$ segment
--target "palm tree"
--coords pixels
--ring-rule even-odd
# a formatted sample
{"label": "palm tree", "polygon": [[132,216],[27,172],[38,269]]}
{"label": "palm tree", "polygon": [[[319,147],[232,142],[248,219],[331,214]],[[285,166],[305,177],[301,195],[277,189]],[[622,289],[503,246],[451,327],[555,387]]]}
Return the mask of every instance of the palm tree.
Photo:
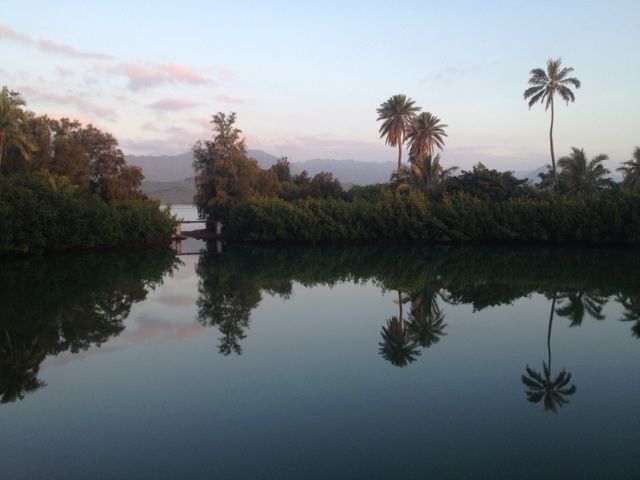
{"label": "palm tree", "polygon": [[538,101],[545,104],[545,111],[551,106],[551,121],[549,135],[553,177],[553,187],[557,189],[557,175],[553,142],[554,108],[554,97],[557,93],[567,104],[574,101],[575,97],[569,85],[580,88],[581,82],[576,78],[566,76],[573,71],[573,67],[567,67],[561,68],[561,59],[548,59],[546,72],[541,68],[532,69],[530,73],[530,78],[528,82],[530,86],[524,93],[524,98],[529,100],[528,104],[530,109]]}
{"label": "palm tree", "polygon": [[433,156],[435,148],[442,150],[444,146],[444,141],[443,137],[447,137],[445,130],[447,124],[442,124],[440,119],[429,112],[422,112],[421,114],[413,118],[409,126],[408,137],[409,154],[414,157],[420,157],[425,153]]}
{"label": "palm tree", "polygon": [[458,169],[455,167],[444,169],[440,162],[440,154],[433,157],[429,154],[423,154],[418,157],[411,156],[409,160],[410,164],[406,177],[406,181],[412,186],[423,192],[425,197],[439,190],[447,179]]}
{"label": "palm tree", "polygon": [[378,116],[377,120],[383,122],[379,130],[380,136],[385,138],[386,144],[398,147],[398,171],[401,167],[402,146],[405,142],[407,131],[413,117],[420,109],[411,98],[403,94],[399,94],[391,97],[381,105],[377,110]]}
{"label": "palm tree", "polygon": [[640,190],[640,147],[636,146],[633,152],[632,159],[623,162],[623,166],[616,170],[623,172],[624,176],[622,183],[623,187],[636,190]]}
{"label": "palm tree", "polygon": [[569,403],[568,396],[573,395],[576,391],[575,385],[570,385],[572,375],[563,368],[554,379],[551,374],[551,347],[550,343],[553,318],[557,296],[557,292],[554,292],[552,298],[551,312],[549,322],[547,339],[548,355],[548,362],[543,362],[543,375],[527,365],[526,370],[527,375],[521,375],[521,382],[528,388],[526,392],[527,400],[531,402],[537,403],[543,400],[544,410],[556,412],[557,408]]}
{"label": "palm tree", "polygon": [[572,147],[572,151],[570,155],[559,158],[558,165],[561,170],[559,177],[560,183],[568,192],[577,193],[591,192],[597,189],[611,184],[611,180],[604,177],[611,172],[601,164],[609,157],[605,154],[598,155],[587,162],[586,155],[583,149]]}
{"label": "palm tree", "polygon": [[23,98],[16,91],[10,91],[5,85],[0,92],[0,173],[2,170],[2,163],[6,152],[10,147],[16,148],[25,159],[29,160],[35,147],[34,143],[27,134],[24,127],[25,119],[25,112],[20,108],[26,104]]}

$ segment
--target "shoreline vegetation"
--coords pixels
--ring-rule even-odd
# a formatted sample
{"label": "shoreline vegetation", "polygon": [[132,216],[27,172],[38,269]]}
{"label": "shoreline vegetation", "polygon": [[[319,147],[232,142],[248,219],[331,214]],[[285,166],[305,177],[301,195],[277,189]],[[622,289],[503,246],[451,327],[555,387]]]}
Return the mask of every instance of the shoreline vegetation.
{"label": "shoreline vegetation", "polygon": [[[247,155],[244,141],[235,125],[237,115],[219,112],[212,117],[212,139],[195,143],[193,148],[196,191],[194,202],[209,231],[223,224],[226,239],[236,242],[307,244],[373,243],[496,243],[634,245],[640,244],[640,147],[635,147],[631,159],[617,169],[623,173],[623,182],[617,183],[608,177],[610,171],[603,166],[609,157],[603,153],[589,159],[583,148],[576,147],[556,161],[553,143],[554,99],[557,95],[568,104],[576,99],[571,87],[580,88],[580,80],[568,76],[574,69],[562,66],[560,59],[549,59],[546,70],[539,68],[530,71],[529,87],[523,95],[530,108],[539,101],[552,110],[549,134],[551,164],[536,185],[515,177],[513,173],[489,169],[480,163],[471,170],[457,173],[458,167],[445,167],[440,152],[444,151],[447,126],[435,115],[422,109],[408,96],[401,94],[392,96],[377,108],[380,135],[389,146],[397,149],[398,166],[387,184],[355,186],[346,191],[331,173],[322,172],[311,178],[304,172],[292,176],[288,159],[284,157],[269,169],[262,169]],[[408,163],[402,164],[402,153],[405,143],[409,154]]]}
{"label": "shoreline vegetation", "polygon": [[[532,69],[524,97],[530,108],[539,102],[552,111],[549,138],[551,164],[536,185],[515,177],[513,172],[492,170],[479,163],[468,172],[443,163],[447,124],[403,94],[393,95],[377,109],[380,137],[397,152],[398,166],[387,183],[346,188],[329,172],[293,174],[286,156],[268,169],[260,168],[255,160],[249,157],[241,130],[236,127],[236,113],[212,115],[212,137],[193,145],[195,194],[194,203],[207,228],[192,236],[242,242],[304,244],[375,243],[523,243],[625,245],[640,245],[640,147],[635,147],[631,158],[617,169],[623,173],[622,183],[613,182],[605,165],[609,158],[603,153],[591,158],[578,146],[556,161],[553,139],[553,127],[556,113],[555,96],[568,103],[576,101],[572,89],[582,85],[558,59],[549,59],[545,68]],[[168,245],[173,235],[177,217],[141,192],[142,169],[128,165],[115,137],[92,126],[64,118],[56,120],[27,111],[21,95],[3,86],[0,96],[0,253],[27,253],[57,250],[109,249],[136,246]],[[402,163],[403,146],[408,151],[408,161]]]}
{"label": "shoreline vegetation", "polygon": [[139,189],[143,176],[139,168],[127,164],[115,138],[91,125],[83,125],[79,122],[65,118],[58,120],[36,114],[23,108],[25,103],[20,94],[3,87],[0,93],[0,254],[24,254],[63,250],[76,251],[117,249],[147,246],[168,246],[173,234],[176,219],[168,209],[161,209],[159,201],[150,199]]}

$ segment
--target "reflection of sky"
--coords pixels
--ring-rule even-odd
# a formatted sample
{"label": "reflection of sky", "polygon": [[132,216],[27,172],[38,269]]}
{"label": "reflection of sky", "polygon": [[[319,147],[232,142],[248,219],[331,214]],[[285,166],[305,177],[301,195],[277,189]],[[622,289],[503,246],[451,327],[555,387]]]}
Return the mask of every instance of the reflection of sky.
{"label": "reflection of sky", "polygon": [[639,437],[637,409],[640,387],[635,371],[640,359],[639,340],[631,337],[628,323],[617,322],[622,309],[613,302],[604,307],[605,321],[586,319],[582,327],[568,328],[568,320],[555,316],[552,338],[554,374],[566,366],[578,388],[569,405],[556,415],[543,413],[541,404],[527,404],[520,378],[527,364],[540,371],[547,354],[546,340],[550,300],[536,293],[508,305],[473,312],[472,306],[440,304],[445,315],[446,336],[405,369],[394,368],[377,353],[381,326],[397,312],[397,291],[382,292],[374,284],[304,287],[295,283],[290,299],[267,295],[252,313],[241,356],[222,357],[217,351],[218,330],[199,326],[195,321],[198,279],[193,268],[198,257],[186,256],[182,267],[144,301],[133,306],[123,334],[75,361],[64,363],[65,355],[49,362],[60,367],[43,369],[41,375],[48,385],[17,403],[0,406],[0,451],[11,460],[6,473],[27,472],[27,477],[68,478],[174,478],[178,476],[211,478],[392,478],[403,477],[472,478],[480,471],[493,473],[490,478],[597,477],[634,478],[626,473],[639,473],[634,454]]}

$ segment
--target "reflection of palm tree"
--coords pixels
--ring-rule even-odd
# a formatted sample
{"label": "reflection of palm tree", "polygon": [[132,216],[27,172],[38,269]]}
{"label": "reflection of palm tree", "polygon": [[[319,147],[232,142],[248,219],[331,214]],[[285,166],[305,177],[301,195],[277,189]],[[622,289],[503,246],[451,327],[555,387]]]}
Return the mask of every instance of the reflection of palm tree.
{"label": "reflection of palm tree", "polygon": [[567,302],[556,309],[556,313],[561,316],[569,318],[571,322],[569,326],[580,326],[586,313],[593,318],[597,320],[602,320],[605,318],[602,314],[602,310],[607,301],[606,297],[601,296],[595,293],[587,293],[582,290],[574,293],[567,292],[559,294],[560,301],[566,300]]}
{"label": "reflection of palm tree", "polygon": [[403,317],[402,302],[402,294],[398,290],[399,317],[394,316],[387,320],[387,325],[382,327],[381,334],[383,341],[379,343],[380,348],[379,351],[384,358],[395,366],[404,367],[416,360],[420,353]]}
{"label": "reflection of palm tree", "polygon": [[444,330],[447,325],[444,322],[444,315],[439,308],[436,297],[440,291],[434,285],[430,285],[418,294],[412,295],[412,303],[409,318],[408,328],[412,337],[417,344],[423,347],[427,348],[439,342],[440,338],[446,334]]}
{"label": "reflection of palm tree", "polygon": [[629,295],[625,296],[619,295],[617,299],[625,309],[624,315],[621,319],[621,321],[631,321],[636,323],[631,328],[633,336],[640,338],[640,295]]}
{"label": "reflection of palm tree", "polygon": [[527,365],[526,370],[527,375],[522,375],[521,380],[524,385],[528,387],[526,392],[527,400],[531,402],[537,403],[543,400],[544,410],[556,412],[557,408],[569,403],[568,396],[573,395],[576,391],[575,385],[569,385],[571,380],[571,374],[564,369],[554,378],[552,378],[551,369],[551,348],[550,344],[553,318],[556,304],[557,292],[553,292],[552,303],[550,315],[547,340],[548,354],[548,362],[543,362],[543,375],[542,375]]}

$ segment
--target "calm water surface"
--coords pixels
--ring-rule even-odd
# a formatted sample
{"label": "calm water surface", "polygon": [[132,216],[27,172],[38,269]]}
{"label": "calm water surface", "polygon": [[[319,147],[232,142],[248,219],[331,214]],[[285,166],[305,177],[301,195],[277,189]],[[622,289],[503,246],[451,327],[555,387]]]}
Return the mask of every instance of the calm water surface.
{"label": "calm water surface", "polygon": [[0,275],[0,457],[2,479],[131,479],[196,478],[265,479],[337,478],[640,479],[638,452],[640,441],[640,254],[632,250],[467,248],[338,248],[308,249],[226,248],[219,254],[214,246],[198,254],[176,257],[172,251],[36,257],[25,260],[2,260]]}

